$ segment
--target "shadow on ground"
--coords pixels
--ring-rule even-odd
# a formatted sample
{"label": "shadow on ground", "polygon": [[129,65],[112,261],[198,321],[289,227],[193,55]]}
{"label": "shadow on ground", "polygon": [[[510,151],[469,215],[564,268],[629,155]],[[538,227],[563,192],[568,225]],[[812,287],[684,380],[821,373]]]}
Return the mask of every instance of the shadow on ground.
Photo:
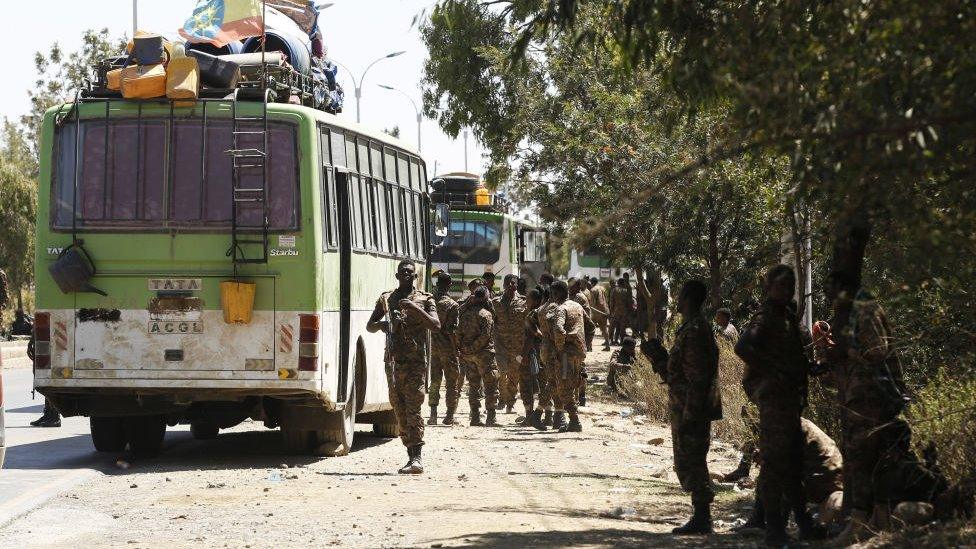
{"label": "shadow on ground", "polygon": [[653,533],[617,528],[600,528],[580,531],[568,531],[558,530],[514,533],[498,531],[440,540],[435,540],[434,544],[440,543],[442,547],[531,548],[586,547],[641,548],[656,547],[692,548],[697,547],[721,548],[726,547],[758,547],[759,538],[752,540],[731,534],[720,534],[705,536],[676,537],[669,533]]}

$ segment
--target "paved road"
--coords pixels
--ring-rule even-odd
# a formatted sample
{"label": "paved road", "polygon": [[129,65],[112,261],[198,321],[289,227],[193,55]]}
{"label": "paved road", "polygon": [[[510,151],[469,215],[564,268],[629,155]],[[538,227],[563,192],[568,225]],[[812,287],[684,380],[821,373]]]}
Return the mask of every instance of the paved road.
{"label": "paved road", "polygon": [[40,416],[43,408],[43,397],[31,398],[32,372],[28,367],[3,370],[5,392],[7,451],[4,469],[0,471],[0,526],[53,496],[98,473],[100,467],[105,467],[109,458],[94,453],[91,443],[87,418],[71,418],[64,420],[62,428],[41,429],[30,427],[29,422]]}

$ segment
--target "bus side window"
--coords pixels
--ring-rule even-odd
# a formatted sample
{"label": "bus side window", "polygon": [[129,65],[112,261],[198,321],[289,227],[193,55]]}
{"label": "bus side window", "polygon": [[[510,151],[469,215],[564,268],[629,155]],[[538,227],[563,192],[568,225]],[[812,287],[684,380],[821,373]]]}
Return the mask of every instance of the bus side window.
{"label": "bus side window", "polygon": [[385,254],[389,254],[391,250],[389,243],[388,220],[388,214],[385,185],[379,178],[372,181],[372,191],[375,198],[376,210],[375,222],[377,227],[378,235],[378,247],[379,251]]}
{"label": "bus side window", "polygon": [[366,237],[366,248],[370,250],[376,250],[378,247],[378,237],[376,225],[376,217],[375,199],[371,177],[361,176],[361,187],[362,205],[364,220],[364,233]]}
{"label": "bus side window", "polygon": [[388,199],[390,238],[390,247],[393,255],[402,255],[402,251],[403,241],[400,235],[400,222],[401,218],[399,209],[397,206],[397,190],[395,184],[387,184],[385,190]]}
{"label": "bus side window", "polygon": [[401,250],[401,254],[408,257],[412,255],[412,241],[410,237],[410,227],[412,224],[412,210],[409,206],[408,201],[408,191],[402,188],[396,188],[398,205],[401,213],[400,227],[403,246]]}
{"label": "bus side window", "polygon": [[362,216],[360,207],[361,203],[359,180],[359,175],[350,172],[348,179],[350,206],[350,214],[352,247],[358,249],[362,249],[364,244],[362,228]]}

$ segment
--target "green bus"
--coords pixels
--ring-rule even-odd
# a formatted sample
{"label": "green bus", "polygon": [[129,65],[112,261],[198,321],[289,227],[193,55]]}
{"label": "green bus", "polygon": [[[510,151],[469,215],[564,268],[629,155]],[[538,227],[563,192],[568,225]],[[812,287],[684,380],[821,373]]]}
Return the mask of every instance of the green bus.
{"label": "green bus", "polygon": [[[167,425],[189,424],[194,437],[204,439],[249,419],[280,428],[287,452],[344,455],[352,446],[356,423],[370,423],[380,436],[397,436],[384,365],[384,336],[364,330],[379,294],[394,287],[397,263],[406,258],[417,262],[420,282],[427,280],[429,202],[426,168],[418,153],[397,139],[302,105],[237,100],[237,95],[182,106],[169,101],[87,97],[48,111],[43,124],[37,228],[37,311],[35,329],[35,385],[65,416],[88,416],[96,450],[153,453],[161,448]],[[235,297],[221,293],[241,281],[255,292],[244,319],[227,316]],[[60,279],[70,259],[94,272],[81,286],[66,290]]]}

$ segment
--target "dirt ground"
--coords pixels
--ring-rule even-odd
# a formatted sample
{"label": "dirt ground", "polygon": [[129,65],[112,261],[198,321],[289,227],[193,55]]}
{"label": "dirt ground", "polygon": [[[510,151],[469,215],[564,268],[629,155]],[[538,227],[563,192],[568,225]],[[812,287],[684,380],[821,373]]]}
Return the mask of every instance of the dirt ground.
{"label": "dirt ground", "polygon": [[[632,414],[629,403],[602,396],[607,353],[595,352],[587,362],[591,372],[590,405],[582,409],[583,434],[542,433],[515,424],[516,415],[500,414],[501,428],[428,427],[424,452],[425,475],[399,476],[395,472],[406,460],[401,442],[371,437],[361,425],[354,451],[344,458],[291,458],[278,453],[279,433],[250,422],[207,442],[193,441],[185,431],[168,432],[166,453],[156,459],[133,463],[127,471],[110,465],[118,456],[106,456],[108,473],[59,496],[0,531],[0,547],[317,547],[333,545],[355,547],[619,547],[680,546],[739,547],[755,545],[761,538],[728,533],[730,527],[746,513],[751,491],[720,484],[715,512],[717,536],[677,539],[668,532],[685,519],[691,507],[678,485],[672,467],[669,429]],[[739,456],[730,445],[715,442],[708,460],[713,472],[733,469]]]}

